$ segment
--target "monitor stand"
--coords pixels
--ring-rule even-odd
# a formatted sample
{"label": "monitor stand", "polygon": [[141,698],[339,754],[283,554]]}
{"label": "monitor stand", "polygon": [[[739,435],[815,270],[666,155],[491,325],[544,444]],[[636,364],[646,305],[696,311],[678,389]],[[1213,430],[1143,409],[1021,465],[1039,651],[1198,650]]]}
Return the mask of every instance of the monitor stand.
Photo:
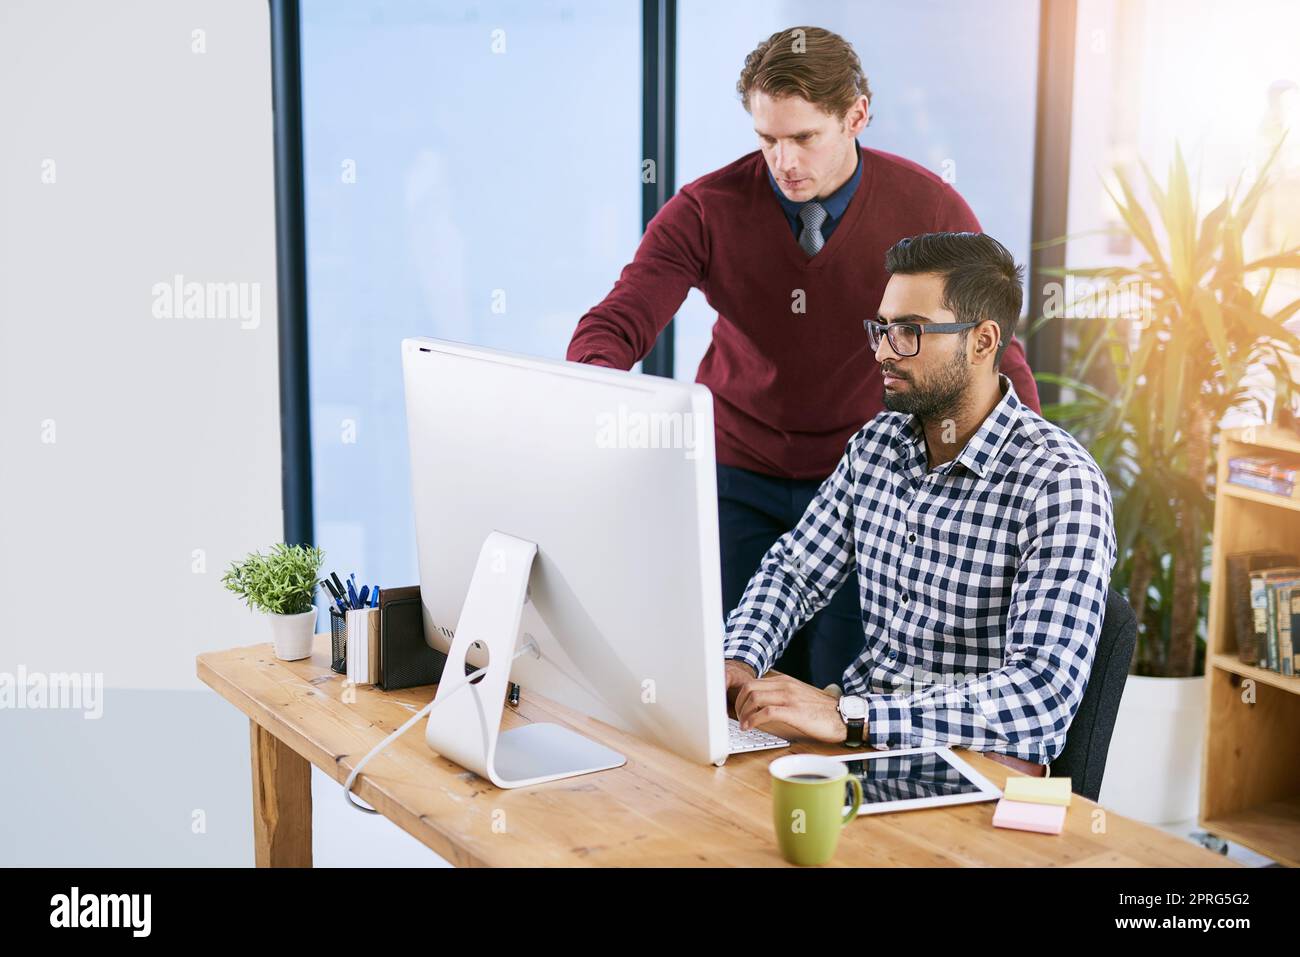
{"label": "monitor stand", "polygon": [[[537,552],[537,544],[493,530],[482,547],[449,651],[434,701],[442,701],[429,716],[425,740],[432,750],[503,788],[515,788],[615,768],[627,763],[625,756],[561,725],[535,722],[503,733],[500,724],[533,562]],[[474,643],[487,652],[487,672],[472,685],[456,691],[454,678],[463,675],[467,652]],[[533,655],[541,654],[534,644]]]}

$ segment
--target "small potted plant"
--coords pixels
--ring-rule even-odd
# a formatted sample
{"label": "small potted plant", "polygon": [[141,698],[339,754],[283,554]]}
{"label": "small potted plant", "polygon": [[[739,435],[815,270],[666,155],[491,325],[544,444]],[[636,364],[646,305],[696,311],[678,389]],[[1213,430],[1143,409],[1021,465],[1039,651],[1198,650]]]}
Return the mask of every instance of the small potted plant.
{"label": "small potted plant", "polygon": [[222,579],[228,590],[245,599],[250,609],[265,613],[271,625],[275,655],[282,660],[299,660],[310,656],[315,629],[316,613],[313,600],[324,555],[317,547],[276,543],[267,554],[251,553],[242,561],[233,563]]}

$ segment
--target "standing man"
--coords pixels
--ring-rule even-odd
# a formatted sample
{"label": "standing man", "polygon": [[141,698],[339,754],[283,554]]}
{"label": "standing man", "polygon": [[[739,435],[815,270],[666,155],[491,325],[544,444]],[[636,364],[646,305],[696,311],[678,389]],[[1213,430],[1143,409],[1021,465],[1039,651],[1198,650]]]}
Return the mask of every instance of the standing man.
{"label": "standing man", "polygon": [[[848,438],[882,410],[883,383],[861,329],[864,318],[875,318],[886,283],[885,252],[901,238],[937,231],[980,232],[980,224],[960,195],[936,175],[901,157],[860,147],[855,137],[868,125],[871,91],[854,49],[844,38],[818,27],[797,27],[772,34],[747,57],[737,85],[743,106],[752,115],[760,149],[682,187],[651,220],[634,257],[603,301],[580,319],[566,358],[625,370],[645,356],[694,286],[719,314],[695,380],[709,387],[714,397],[723,607],[733,609],[766,552],[800,517],[841,456]],[[846,587],[791,638],[779,659],[782,672],[820,688],[838,681],[863,648],[863,616],[857,592]],[[1010,341],[999,364],[1021,400],[1038,412],[1037,390],[1019,342]]]}

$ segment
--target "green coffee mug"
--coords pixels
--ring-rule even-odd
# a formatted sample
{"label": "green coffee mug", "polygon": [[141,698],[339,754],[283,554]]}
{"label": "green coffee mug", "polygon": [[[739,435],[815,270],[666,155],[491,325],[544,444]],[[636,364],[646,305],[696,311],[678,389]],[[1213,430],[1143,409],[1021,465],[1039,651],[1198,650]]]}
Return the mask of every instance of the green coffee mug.
{"label": "green coffee mug", "polygon": [[[846,763],[815,755],[789,755],[774,760],[769,766],[772,782],[774,826],[780,851],[786,860],[797,865],[812,866],[824,864],[833,857],[842,828],[857,815],[863,797],[860,780],[849,774]],[[850,785],[853,794],[850,809],[844,813],[845,783]]]}

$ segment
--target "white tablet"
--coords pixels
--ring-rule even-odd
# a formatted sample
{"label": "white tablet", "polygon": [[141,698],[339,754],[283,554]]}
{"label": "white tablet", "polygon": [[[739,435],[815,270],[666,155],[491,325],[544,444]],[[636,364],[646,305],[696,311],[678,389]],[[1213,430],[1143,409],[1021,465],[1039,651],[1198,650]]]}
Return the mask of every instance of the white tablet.
{"label": "white tablet", "polygon": [[999,789],[946,747],[922,747],[921,748],[869,751],[855,754],[827,755],[830,759],[846,762],[851,774],[861,782],[863,794],[859,815],[882,813],[995,800],[1003,795]]}

